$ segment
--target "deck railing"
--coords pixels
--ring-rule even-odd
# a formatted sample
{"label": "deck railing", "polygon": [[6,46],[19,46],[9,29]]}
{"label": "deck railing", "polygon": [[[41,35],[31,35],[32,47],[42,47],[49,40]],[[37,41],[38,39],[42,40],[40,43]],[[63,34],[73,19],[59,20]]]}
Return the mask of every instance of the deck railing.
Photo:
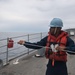
{"label": "deck railing", "polygon": [[[34,51],[33,49],[29,49],[22,45],[17,44],[18,41],[20,40],[24,40],[32,42],[36,42],[40,40],[47,35],[47,32],[45,32],[41,33],[29,34],[20,36],[12,37],[8,37],[4,39],[0,39],[1,46],[0,47],[0,59],[3,64],[4,65],[8,64],[10,60],[17,58],[24,55],[27,55]],[[8,48],[8,43],[10,38],[12,38],[13,42],[14,40],[13,47],[12,48]]]}

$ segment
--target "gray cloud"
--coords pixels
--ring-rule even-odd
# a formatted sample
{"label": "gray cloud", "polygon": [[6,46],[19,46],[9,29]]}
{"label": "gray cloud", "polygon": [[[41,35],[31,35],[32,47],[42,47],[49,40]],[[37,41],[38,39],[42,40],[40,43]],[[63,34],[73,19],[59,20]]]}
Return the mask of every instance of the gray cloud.
{"label": "gray cloud", "polygon": [[[71,24],[73,28],[74,26],[75,28],[74,23],[75,25],[75,15],[74,17],[75,11],[75,1],[73,0],[11,0],[13,1],[7,0],[0,0],[0,8],[1,6],[0,11],[0,29],[1,27],[0,31],[4,30],[3,29],[7,31],[19,31],[24,30],[28,31],[28,28],[32,28],[29,30],[33,30],[34,27],[34,30],[38,31],[41,30],[39,31],[44,31],[44,30],[46,31],[49,24],[52,19],[52,18],[57,17],[61,18],[63,21],[65,26],[63,27],[65,28],[70,27]],[[18,25],[18,30],[17,28]],[[40,25],[40,30],[39,28]]]}

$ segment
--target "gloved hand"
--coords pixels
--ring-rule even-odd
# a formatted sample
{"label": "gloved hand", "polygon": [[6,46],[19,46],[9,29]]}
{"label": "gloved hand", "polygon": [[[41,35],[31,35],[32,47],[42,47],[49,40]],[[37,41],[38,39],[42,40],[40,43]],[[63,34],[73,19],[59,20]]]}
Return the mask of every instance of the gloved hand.
{"label": "gloved hand", "polygon": [[66,47],[57,46],[55,49],[59,51],[61,51],[65,50]]}
{"label": "gloved hand", "polygon": [[20,42],[16,42],[21,45],[25,44],[25,41],[23,40],[18,41]]}

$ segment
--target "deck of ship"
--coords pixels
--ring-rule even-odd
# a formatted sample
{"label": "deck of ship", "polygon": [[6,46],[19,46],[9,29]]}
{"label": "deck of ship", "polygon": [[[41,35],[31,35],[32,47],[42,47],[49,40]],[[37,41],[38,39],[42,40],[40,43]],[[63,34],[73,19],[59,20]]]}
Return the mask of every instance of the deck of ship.
{"label": "deck of ship", "polygon": [[[0,75],[45,75],[45,72],[46,72],[46,66],[48,61],[45,57],[39,57],[39,58],[36,57],[33,55],[27,57],[24,57],[20,59],[18,64],[13,64],[13,63],[15,60],[13,60],[8,66],[6,66],[0,70]],[[69,75],[75,75],[75,63],[74,62],[75,62],[75,56],[74,55],[68,55],[68,62],[67,61],[68,73]],[[17,59],[16,60],[17,60]]]}

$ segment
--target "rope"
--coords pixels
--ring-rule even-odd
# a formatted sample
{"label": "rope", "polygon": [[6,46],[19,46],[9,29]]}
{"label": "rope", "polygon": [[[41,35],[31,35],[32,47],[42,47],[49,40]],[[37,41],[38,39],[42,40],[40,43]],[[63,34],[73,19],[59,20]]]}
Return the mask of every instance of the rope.
{"label": "rope", "polygon": [[[25,43],[25,45],[35,46],[45,48],[47,48],[52,49],[49,47],[42,46],[30,44]],[[60,50],[63,51],[73,53],[75,53],[74,51],[64,50]],[[62,46],[61,48],[63,48]],[[66,48],[67,48],[67,47],[66,46]]]}
{"label": "rope", "polygon": [[[26,45],[34,46],[39,47],[47,49],[46,48],[52,49],[49,47],[43,46],[30,44],[25,43],[25,45]],[[74,51],[64,50],[60,50],[63,51],[73,53],[75,53]],[[6,46],[8,45],[3,45],[5,46],[0,46],[0,48]],[[12,43],[14,44],[18,43],[16,42]],[[9,43],[11,43],[10,41]],[[61,48],[63,48],[62,46]],[[66,46],[66,48],[67,48],[67,47]]]}

